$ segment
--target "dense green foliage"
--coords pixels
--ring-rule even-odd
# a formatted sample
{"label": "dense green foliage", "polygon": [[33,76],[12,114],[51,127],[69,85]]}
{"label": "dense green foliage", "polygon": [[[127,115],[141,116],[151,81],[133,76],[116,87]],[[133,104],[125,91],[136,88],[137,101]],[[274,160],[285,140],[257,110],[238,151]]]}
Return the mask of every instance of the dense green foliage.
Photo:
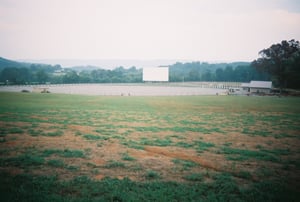
{"label": "dense green foliage", "polygon": [[[62,68],[58,65],[53,66],[49,65],[33,64],[19,63],[12,61],[10,63],[6,60],[0,58],[0,82],[3,84],[19,84],[40,83],[44,83],[48,82],[53,83],[138,83],[142,82],[142,69],[140,69],[133,67],[126,69],[122,67],[118,67],[112,70],[89,68]],[[196,62],[186,63],[179,63],[179,62],[170,66],[169,75],[169,80],[172,82],[195,81],[223,81],[248,82],[251,80],[269,80],[268,74],[260,73],[250,66],[250,64],[245,62],[225,63],[213,64]],[[6,61],[1,63],[2,60]]]}
{"label": "dense green foliage", "polygon": [[288,41],[284,40],[280,43],[274,44],[268,48],[260,51],[259,53],[261,57],[256,60],[252,62],[252,65],[262,72],[266,72],[272,76],[272,80],[281,88],[300,88],[300,84],[299,80],[300,76],[300,45],[299,41],[292,40]]}
{"label": "dense green foliage", "polygon": [[56,71],[61,70],[61,66],[59,65],[53,65],[55,66],[50,65],[40,64],[20,63],[15,61],[9,60],[2,58],[0,58],[0,82],[3,84],[18,84],[39,83],[45,83],[51,81],[55,81],[55,77],[53,77],[53,75]]}
{"label": "dense green foliage", "polygon": [[[295,191],[287,189],[285,185],[280,182],[266,182],[258,183],[249,188],[239,188],[230,175],[226,174],[217,175],[214,177],[215,181],[211,183],[196,183],[201,177],[197,175],[186,176],[195,183],[191,184],[181,184],[173,182],[167,182],[151,181],[142,183],[140,182],[134,182],[128,179],[121,180],[109,178],[99,181],[94,181],[84,176],[79,176],[69,181],[58,181],[56,177],[52,176],[42,177],[37,177],[29,175],[23,175],[11,176],[4,173],[0,173],[0,187],[1,201],[5,202],[12,201],[18,202],[37,201],[41,202],[54,201],[58,202],[62,201],[66,202],[101,201],[213,201],[260,201],[264,202],[279,201],[295,201],[299,200],[299,194]],[[155,175],[149,172],[148,175]]]}
{"label": "dense green foliage", "polygon": [[[169,66],[169,82],[198,81],[220,81],[243,82],[248,82],[252,80],[272,80],[275,87],[300,89],[300,84],[299,80],[300,74],[300,45],[298,41],[294,40],[287,41],[283,40],[281,43],[275,44],[266,49],[261,50],[259,53],[261,57],[251,63],[244,62],[224,63],[213,64],[197,62],[183,63],[178,62]],[[41,64],[20,63],[2,58],[0,58],[0,84],[7,84],[53,83],[138,83],[142,82],[142,69],[134,67],[126,69],[121,66],[111,70],[102,69],[94,67],[76,67],[68,69],[64,69],[59,65],[54,66]]]}
{"label": "dense green foliage", "polygon": [[11,60],[10,60],[0,57],[0,70],[1,72],[4,68],[9,67],[14,67],[19,68],[24,67],[28,67],[31,65],[28,63],[23,63]]}
{"label": "dense green foliage", "polygon": [[193,62],[191,63],[177,63],[171,66],[170,67],[169,78],[171,82],[194,81],[220,81],[243,82],[248,82],[252,80],[269,80],[268,74],[264,74],[257,71],[251,67],[249,63],[244,62],[228,63],[211,64],[207,63]]}

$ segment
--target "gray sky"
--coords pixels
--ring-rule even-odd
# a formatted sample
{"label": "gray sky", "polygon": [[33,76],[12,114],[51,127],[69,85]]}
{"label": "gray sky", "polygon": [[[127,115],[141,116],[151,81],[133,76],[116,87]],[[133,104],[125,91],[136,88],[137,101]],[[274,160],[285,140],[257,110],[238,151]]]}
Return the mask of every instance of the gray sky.
{"label": "gray sky", "polygon": [[259,51],[285,39],[293,39],[300,40],[300,0],[295,0],[0,0],[0,56],[12,59],[56,59],[60,58],[77,59],[140,59],[144,60],[159,59],[168,59],[210,61],[251,61],[257,58]]}

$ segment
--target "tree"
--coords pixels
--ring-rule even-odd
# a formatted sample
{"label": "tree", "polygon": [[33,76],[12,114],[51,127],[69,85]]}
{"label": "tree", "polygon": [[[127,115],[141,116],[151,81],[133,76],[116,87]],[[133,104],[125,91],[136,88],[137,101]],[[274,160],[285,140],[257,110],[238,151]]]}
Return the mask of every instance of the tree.
{"label": "tree", "polygon": [[76,72],[77,71],[72,70],[70,71],[69,71],[64,75],[62,79],[63,81],[63,83],[78,83],[79,81],[79,77]]}
{"label": "tree", "polygon": [[186,80],[193,81],[198,81],[199,79],[199,73],[197,69],[193,69],[189,72],[188,77],[187,79],[186,77]]}
{"label": "tree", "polygon": [[24,67],[22,68],[20,68],[18,69],[19,73],[19,79],[18,77],[19,82],[17,83],[24,84],[29,83],[32,78],[32,75],[29,69]]}
{"label": "tree", "polygon": [[201,76],[201,80],[204,81],[212,81],[213,79],[213,77],[211,71],[208,70],[204,72]]}
{"label": "tree", "polygon": [[300,47],[299,41],[295,41],[294,39],[289,41],[284,40],[280,43],[274,44],[270,47],[266,49],[261,50],[258,55],[262,56],[256,60],[252,61],[252,66],[253,66],[260,71],[263,71],[268,73],[273,77],[273,81],[278,85],[280,89],[288,87],[293,87],[289,83],[289,78],[293,78],[294,72],[299,72],[299,65],[296,64],[299,59]]}
{"label": "tree", "polygon": [[287,87],[292,88],[300,89],[300,79],[299,81],[300,75],[300,51],[297,51],[290,59],[288,62],[288,69],[287,71],[289,72],[288,76],[287,80],[288,79]]}
{"label": "tree", "polygon": [[224,72],[222,68],[218,68],[215,73],[216,79],[216,81],[224,81]]}
{"label": "tree", "polygon": [[79,79],[80,83],[90,83],[91,81],[90,73],[87,71],[81,71],[78,76],[79,76]]}
{"label": "tree", "polygon": [[47,73],[46,73],[44,69],[39,69],[36,73],[37,80],[39,83],[43,83],[47,82],[47,81],[49,77]]}
{"label": "tree", "polygon": [[236,80],[234,78],[234,71],[232,66],[226,66],[225,70],[224,71],[224,81],[232,81]]}
{"label": "tree", "polygon": [[10,83],[17,84],[18,82],[19,73],[18,68],[17,68],[11,67],[13,68],[5,68],[1,73],[1,80],[2,82],[6,82]]}

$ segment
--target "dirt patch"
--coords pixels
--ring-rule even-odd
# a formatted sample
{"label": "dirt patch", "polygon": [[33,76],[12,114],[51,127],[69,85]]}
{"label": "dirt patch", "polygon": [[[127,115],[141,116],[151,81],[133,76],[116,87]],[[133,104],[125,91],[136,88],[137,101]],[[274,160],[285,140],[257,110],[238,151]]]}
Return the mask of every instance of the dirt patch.
{"label": "dirt patch", "polygon": [[223,170],[222,165],[214,163],[217,161],[207,160],[212,158],[199,157],[195,152],[196,151],[190,150],[184,149],[184,150],[176,148],[174,149],[169,148],[165,147],[147,146],[145,148],[145,151],[149,152],[150,154],[157,155],[165,156],[171,158],[185,160],[191,161],[196,163],[205,168],[211,169],[217,171],[224,171],[224,168]]}
{"label": "dirt patch", "polygon": [[73,131],[78,131],[83,134],[89,134],[94,133],[95,128],[90,126],[74,125],[67,125],[69,126],[67,127]]}
{"label": "dirt patch", "polygon": [[39,116],[33,115],[28,118],[35,119],[45,121],[46,121],[50,120],[46,117]]}
{"label": "dirt patch", "polygon": [[101,180],[106,177],[105,175],[101,174],[97,175],[96,174],[93,178],[96,180]]}
{"label": "dirt patch", "polygon": [[[279,156],[282,162],[299,161],[299,151],[300,139],[291,137],[277,138],[270,136],[253,136],[242,133],[242,129],[231,126],[223,128],[218,125],[225,121],[223,115],[212,121],[224,132],[194,132],[184,129],[189,127],[211,129],[213,125],[205,124],[213,119],[214,113],[196,114],[189,116],[182,114],[177,116],[168,123],[168,116],[175,116],[161,112],[156,114],[144,113],[137,115],[133,114],[127,115],[108,112],[105,124],[94,119],[94,126],[67,124],[46,123],[46,119],[34,126],[30,123],[24,122],[0,122],[3,127],[20,127],[25,132],[18,134],[7,134],[1,143],[1,147],[10,150],[16,148],[15,151],[10,151],[9,156],[16,156],[25,152],[28,147],[38,154],[46,149],[73,150],[79,150],[85,153],[85,158],[64,158],[60,156],[50,156],[41,167],[30,167],[29,172],[39,175],[50,175],[57,174],[60,179],[69,179],[79,175],[87,175],[96,180],[101,180],[106,177],[112,177],[120,179],[128,178],[132,180],[145,181],[148,170],[158,172],[160,180],[179,181],[184,181],[184,176],[193,173],[215,172],[220,173],[227,172],[241,179],[241,174],[250,173],[251,177],[246,179],[255,181],[268,178],[273,176],[280,177],[281,174],[289,179],[298,179],[299,170],[296,163],[284,165],[279,163],[252,159],[241,161],[226,160],[226,155],[219,151],[225,146],[239,149],[259,151],[263,149],[271,150],[282,149],[288,149],[292,153],[287,156]],[[60,136],[51,137],[42,135],[33,136],[29,134],[31,127],[35,130],[40,130],[44,132],[59,130],[64,133]],[[143,144],[143,138],[153,142],[153,145],[158,145],[154,140],[170,140],[170,146],[152,146]],[[197,152],[195,141],[210,143],[214,145],[201,153]],[[86,140],[83,136],[85,134],[101,135],[102,125],[107,139]],[[51,159],[63,161],[64,166],[53,168],[46,163]],[[185,169],[182,165],[174,163],[174,159],[192,162],[196,165]],[[131,140],[145,149],[137,149],[131,148],[121,143]],[[178,141],[192,145],[187,148],[175,146]],[[172,128],[172,126],[183,127],[183,131],[163,130],[167,128]],[[128,162],[121,157],[126,153],[135,159]],[[107,167],[112,161],[120,163],[121,167]],[[12,168],[12,173],[22,173],[23,169]],[[31,116],[30,118],[40,119],[40,116]],[[190,121],[186,126],[184,120]],[[282,166],[286,166],[289,170],[285,170]],[[155,119],[161,116],[166,118]],[[182,111],[188,110],[182,107]],[[160,104],[159,108],[165,106]],[[97,128],[101,132],[96,132]],[[146,130],[142,131],[144,126]],[[218,111],[219,108],[213,110]]]}
{"label": "dirt patch", "polygon": [[97,166],[103,166],[107,163],[106,162],[104,159],[100,158],[92,158],[91,161],[91,163],[95,164]]}

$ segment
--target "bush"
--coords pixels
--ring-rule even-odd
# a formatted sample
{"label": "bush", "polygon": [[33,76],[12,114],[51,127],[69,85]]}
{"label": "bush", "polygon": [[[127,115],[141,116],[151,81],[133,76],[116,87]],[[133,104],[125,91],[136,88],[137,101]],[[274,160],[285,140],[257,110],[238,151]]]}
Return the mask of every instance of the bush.
{"label": "bush", "polygon": [[203,179],[203,175],[200,173],[193,173],[188,175],[183,177],[185,178],[184,179],[188,180],[189,181],[202,181]]}
{"label": "bush", "polygon": [[64,165],[65,165],[63,161],[59,159],[53,159],[51,160],[50,160],[46,163],[50,166],[55,167],[64,167]]}
{"label": "bush", "polygon": [[105,168],[115,168],[119,167],[124,168],[125,166],[126,165],[122,162],[114,161],[110,161],[109,163],[105,165]]}
{"label": "bush", "polygon": [[159,172],[158,174],[157,172],[152,170],[148,170],[145,175],[146,179],[156,179],[160,178]]}

